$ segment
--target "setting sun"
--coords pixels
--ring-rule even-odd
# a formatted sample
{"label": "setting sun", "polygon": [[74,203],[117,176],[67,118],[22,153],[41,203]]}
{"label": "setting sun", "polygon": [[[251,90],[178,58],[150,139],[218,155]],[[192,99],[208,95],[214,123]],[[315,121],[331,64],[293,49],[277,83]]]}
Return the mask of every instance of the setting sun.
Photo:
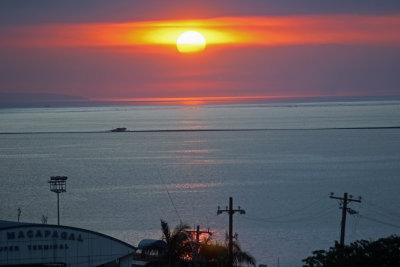
{"label": "setting sun", "polygon": [[192,53],[199,52],[204,50],[206,45],[206,41],[204,37],[199,33],[195,31],[188,31],[183,33],[178,37],[177,42],[177,48],[180,53]]}

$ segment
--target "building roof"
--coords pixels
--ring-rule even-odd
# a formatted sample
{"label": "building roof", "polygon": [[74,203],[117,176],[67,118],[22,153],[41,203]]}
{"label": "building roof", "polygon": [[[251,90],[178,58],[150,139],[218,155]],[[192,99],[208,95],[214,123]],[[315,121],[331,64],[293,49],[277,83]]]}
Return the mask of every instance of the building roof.
{"label": "building roof", "polygon": [[167,247],[167,243],[162,240],[149,239],[145,239],[141,241],[140,242],[138,245],[138,249],[147,249],[151,248],[160,249],[166,249]]}
{"label": "building roof", "polygon": [[18,222],[8,221],[0,220],[0,230],[3,229],[8,228],[12,228],[16,227],[32,225],[37,225],[33,223],[26,223]]}
{"label": "building roof", "polygon": [[66,229],[78,231],[85,232],[108,238],[123,244],[135,250],[137,249],[137,248],[125,242],[110,236],[97,232],[80,228],[67,226],[55,225],[47,224],[29,223],[17,222],[0,220],[0,231],[2,230],[15,228],[32,227],[53,227],[61,229]]}

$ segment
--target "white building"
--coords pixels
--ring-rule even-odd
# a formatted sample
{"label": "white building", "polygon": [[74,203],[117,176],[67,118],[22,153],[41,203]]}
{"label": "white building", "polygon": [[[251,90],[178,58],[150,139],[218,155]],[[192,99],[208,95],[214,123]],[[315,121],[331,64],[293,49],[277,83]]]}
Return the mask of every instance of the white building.
{"label": "white building", "polygon": [[103,234],[83,229],[65,226],[27,223],[20,223],[0,220],[0,266],[14,266],[12,265],[37,266],[56,265],[63,266],[98,266],[113,262],[120,266],[119,260],[136,251],[136,248],[131,245],[124,242]]}

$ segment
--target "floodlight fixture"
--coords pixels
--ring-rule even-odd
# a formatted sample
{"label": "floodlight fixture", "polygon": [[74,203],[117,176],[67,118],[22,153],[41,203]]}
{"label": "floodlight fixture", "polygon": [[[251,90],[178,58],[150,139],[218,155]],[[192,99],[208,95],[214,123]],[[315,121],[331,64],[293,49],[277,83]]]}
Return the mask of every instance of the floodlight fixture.
{"label": "floodlight fixture", "polygon": [[48,182],[50,185],[50,191],[51,191],[57,194],[57,211],[58,225],[60,225],[59,203],[59,194],[65,192],[66,192],[66,184],[67,176],[52,176]]}

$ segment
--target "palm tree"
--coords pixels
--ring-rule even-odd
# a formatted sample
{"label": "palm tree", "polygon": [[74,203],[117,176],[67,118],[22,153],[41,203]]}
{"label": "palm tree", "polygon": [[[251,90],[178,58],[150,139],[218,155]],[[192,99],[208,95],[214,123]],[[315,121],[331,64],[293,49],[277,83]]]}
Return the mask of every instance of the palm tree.
{"label": "palm tree", "polygon": [[177,266],[184,265],[185,258],[190,257],[192,250],[190,246],[190,241],[188,236],[185,231],[190,228],[188,225],[181,223],[171,232],[168,223],[162,220],[161,221],[161,227],[163,235],[163,239],[167,244],[167,252],[168,262],[169,266]]}
{"label": "palm tree", "polygon": [[[217,243],[213,244],[208,240],[204,243],[194,245],[193,242],[188,235],[186,231],[190,229],[188,225],[181,223],[171,232],[168,223],[162,220],[161,221],[161,227],[163,235],[163,239],[167,244],[167,250],[168,264],[170,267],[181,266],[187,266],[189,261],[193,260],[194,256],[194,251],[198,252],[199,259],[203,266],[211,267],[212,266],[218,267],[223,266],[228,266],[228,245],[226,244],[221,245]],[[248,253],[242,250],[238,242],[233,242],[233,262],[235,267],[241,264],[256,266],[255,259]]]}
{"label": "palm tree", "polygon": [[228,247],[217,243],[214,244],[205,244],[201,246],[199,256],[202,263],[204,263],[204,266],[210,267],[213,266],[226,266],[228,261]]}
{"label": "palm tree", "polygon": [[[211,245],[206,244],[201,246],[200,253],[200,257],[206,262],[205,266],[228,266],[228,256],[229,250],[227,244],[222,245],[217,243],[215,244],[209,244]],[[242,250],[238,242],[233,242],[233,263],[235,267],[241,264],[245,264],[249,265],[256,266],[256,262],[254,258],[248,253]]]}
{"label": "palm tree", "polygon": [[233,259],[234,265],[245,263],[245,264],[250,265],[256,266],[256,262],[253,256],[252,256],[247,252],[242,250],[238,242],[233,242]]}

